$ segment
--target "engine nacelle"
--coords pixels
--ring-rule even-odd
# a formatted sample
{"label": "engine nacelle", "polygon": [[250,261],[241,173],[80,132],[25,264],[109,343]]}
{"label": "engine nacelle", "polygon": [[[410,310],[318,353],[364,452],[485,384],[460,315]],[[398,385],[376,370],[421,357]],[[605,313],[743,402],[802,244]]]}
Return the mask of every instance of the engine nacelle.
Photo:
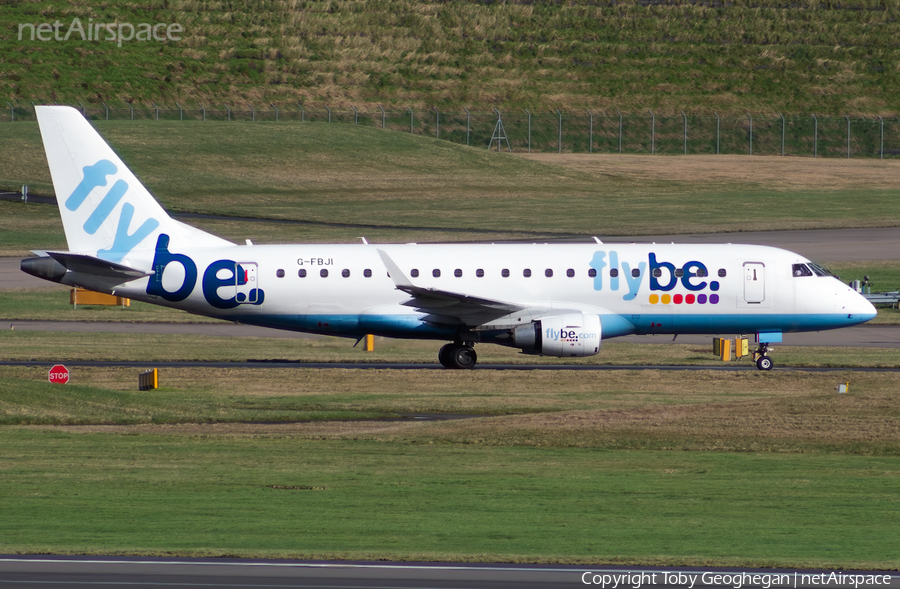
{"label": "engine nacelle", "polygon": [[578,313],[576,312],[544,317],[530,324],[517,327],[512,334],[515,345],[527,353],[561,357],[584,357],[598,354],[601,346],[601,323],[598,315]]}

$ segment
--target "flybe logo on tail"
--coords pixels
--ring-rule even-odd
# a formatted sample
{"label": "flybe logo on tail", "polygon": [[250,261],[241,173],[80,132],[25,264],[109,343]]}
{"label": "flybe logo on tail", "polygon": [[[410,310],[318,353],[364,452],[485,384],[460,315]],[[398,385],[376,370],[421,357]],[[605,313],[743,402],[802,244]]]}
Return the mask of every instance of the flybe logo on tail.
{"label": "flybe logo on tail", "polygon": [[[121,208],[112,245],[98,251],[97,256],[110,261],[119,262],[142,241],[161,225],[158,220],[153,218],[146,219],[133,233],[129,233],[135,210],[131,203],[125,202]],[[83,168],[83,178],[65,202],[66,209],[73,212],[80,209],[91,192],[97,188],[106,186],[108,182],[107,178],[118,171],[116,165],[105,159]],[[82,228],[88,235],[94,235],[112,214],[129,189],[128,183],[119,179],[112,186],[84,223]]]}
{"label": "flybe logo on tail", "polygon": [[[676,302],[682,299],[703,304],[708,301],[714,304],[720,299],[717,295],[694,294],[702,290],[719,291],[720,283],[714,280],[710,281],[704,280],[709,274],[706,265],[699,261],[689,261],[677,270],[673,263],[659,260],[654,252],[650,252],[647,261],[641,261],[636,264],[619,260],[618,251],[596,251],[589,266],[594,270],[594,289],[600,291],[605,289],[604,274],[608,275],[609,279],[608,289],[614,291],[619,291],[621,286],[620,277],[627,291],[622,298],[627,301],[634,300],[641,289],[645,276],[649,275],[649,291],[660,291],[666,293],[678,288],[688,291],[687,295],[674,295]],[[669,300],[669,295],[659,295],[651,294],[651,303]]]}

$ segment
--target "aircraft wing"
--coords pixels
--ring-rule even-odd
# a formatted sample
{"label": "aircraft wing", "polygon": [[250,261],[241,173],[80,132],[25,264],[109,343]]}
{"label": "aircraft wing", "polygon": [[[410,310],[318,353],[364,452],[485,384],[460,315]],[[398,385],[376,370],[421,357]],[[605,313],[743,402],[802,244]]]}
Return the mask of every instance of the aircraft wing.
{"label": "aircraft wing", "polygon": [[410,300],[401,304],[433,316],[435,321],[447,323],[463,323],[469,326],[480,325],[511,314],[523,311],[526,307],[513,303],[468,295],[444,290],[420,287],[413,284],[385,251],[379,249],[378,252],[388,270],[396,288],[412,296]]}

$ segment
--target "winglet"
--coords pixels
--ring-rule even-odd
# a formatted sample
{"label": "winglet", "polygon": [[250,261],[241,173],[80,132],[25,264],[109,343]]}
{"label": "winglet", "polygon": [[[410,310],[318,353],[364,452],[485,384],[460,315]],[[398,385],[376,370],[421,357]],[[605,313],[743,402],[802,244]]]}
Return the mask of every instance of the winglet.
{"label": "winglet", "polygon": [[390,275],[394,283],[396,288],[407,292],[415,286],[412,283],[389,256],[387,253],[380,249],[377,250]]}

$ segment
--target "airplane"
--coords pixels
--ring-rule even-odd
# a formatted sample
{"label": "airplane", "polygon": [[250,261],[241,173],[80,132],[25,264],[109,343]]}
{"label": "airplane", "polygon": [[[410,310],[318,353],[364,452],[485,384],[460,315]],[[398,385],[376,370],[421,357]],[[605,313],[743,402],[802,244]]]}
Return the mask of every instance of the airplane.
{"label": "airplane", "polygon": [[877,314],[869,301],[811,261],[791,251],[758,245],[606,244],[596,237],[592,243],[542,244],[370,244],[364,239],[356,244],[239,245],[172,219],[78,110],[63,106],[37,106],[36,111],[69,251],[39,251],[21,262],[23,272],[54,282],[126,297],[238,323],[362,340],[365,335],[444,341],[437,358],[445,368],[472,369],[477,363],[476,344],[489,343],[520,349],[521,353],[557,357],[586,357],[598,354],[603,340],[635,334],[756,334],[758,369],[772,370],[770,344],[782,341],[783,333],[833,329],[867,322]]}

